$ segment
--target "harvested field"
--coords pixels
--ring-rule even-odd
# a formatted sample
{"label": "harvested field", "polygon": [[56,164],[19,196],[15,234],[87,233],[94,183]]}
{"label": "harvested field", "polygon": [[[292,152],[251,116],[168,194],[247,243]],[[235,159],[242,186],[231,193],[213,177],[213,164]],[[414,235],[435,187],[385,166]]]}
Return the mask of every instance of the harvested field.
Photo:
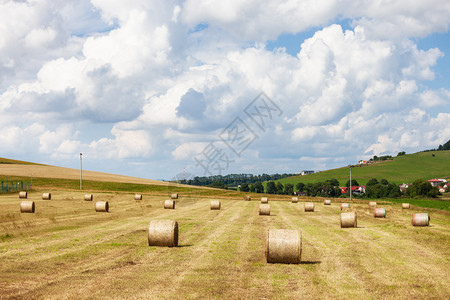
{"label": "harvested field", "polygon": [[[80,173],[80,169],[75,169],[45,165],[31,164],[2,164],[0,158],[0,176],[4,176],[16,180],[22,180],[29,181],[33,176],[33,188],[46,190],[50,188],[60,190],[79,188]],[[171,195],[170,189],[192,191],[192,186],[169,182],[165,181],[161,181],[107,173],[83,170],[83,189],[90,189],[95,190],[99,188],[103,189],[107,184],[110,188],[109,191],[116,191],[116,189],[130,191],[132,187],[135,192],[142,192],[142,188],[145,186],[146,190],[163,191],[167,195]],[[202,190],[213,191],[218,189],[207,188],[199,186],[194,189],[198,191]]]}
{"label": "harvested field", "polygon": [[[0,195],[0,298],[40,298],[50,299],[73,298],[79,299],[108,298],[171,299],[202,298],[246,299],[318,299],[329,298],[348,299],[449,298],[450,216],[446,211],[416,209],[402,210],[401,205],[385,205],[388,217],[381,219],[373,218],[373,213],[367,209],[367,203],[350,205],[358,213],[358,228],[340,229],[340,203],[333,203],[329,206],[317,205],[314,214],[304,212],[302,206],[293,206],[290,199],[283,201],[271,201],[271,216],[262,218],[258,215],[259,201],[242,201],[242,195],[221,199],[223,206],[221,210],[209,210],[209,203],[214,198],[180,199],[175,210],[165,210],[161,204],[166,196],[145,195],[142,201],[136,202],[133,198],[134,193],[96,193],[95,201],[107,201],[111,204],[110,214],[97,214],[94,209],[95,203],[82,200],[86,191],[57,191],[52,193],[52,201],[41,200],[41,192],[29,192],[28,200],[36,202],[36,214],[20,214],[17,194]],[[265,242],[268,228],[300,229],[302,236],[302,253],[301,264],[267,264],[265,257]],[[147,230],[150,220],[176,220],[179,225],[179,246],[173,248],[148,246]],[[411,214],[426,211],[431,215],[430,227],[411,227]]]}
{"label": "harvested field", "polygon": [[[54,166],[33,164],[0,164],[0,175],[16,176],[25,177],[30,177],[33,173],[33,177],[50,178],[72,179],[79,180],[80,176],[80,170],[76,169],[66,168]],[[139,184],[160,185],[168,185],[168,182],[154,180],[107,173],[83,170],[83,180],[107,181],[110,182],[122,182]]]}

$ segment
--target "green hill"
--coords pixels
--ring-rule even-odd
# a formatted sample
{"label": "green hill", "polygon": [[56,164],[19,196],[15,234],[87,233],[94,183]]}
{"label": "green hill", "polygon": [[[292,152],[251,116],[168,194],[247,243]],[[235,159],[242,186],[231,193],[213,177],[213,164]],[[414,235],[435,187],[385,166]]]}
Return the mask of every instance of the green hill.
{"label": "green hill", "polygon": [[[410,183],[417,179],[422,179],[426,180],[434,178],[443,178],[450,179],[450,150],[444,151],[433,151],[423,152],[395,157],[389,161],[379,162],[367,165],[352,167],[352,179],[356,179],[360,185],[365,185],[369,179],[373,178],[382,179],[386,179],[391,183],[397,184]],[[295,184],[301,182],[305,184],[323,181],[334,178],[340,181],[340,185],[344,185],[349,178],[349,167],[340,168],[324,171],[309,175],[290,177],[278,180],[284,184],[289,183]]]}

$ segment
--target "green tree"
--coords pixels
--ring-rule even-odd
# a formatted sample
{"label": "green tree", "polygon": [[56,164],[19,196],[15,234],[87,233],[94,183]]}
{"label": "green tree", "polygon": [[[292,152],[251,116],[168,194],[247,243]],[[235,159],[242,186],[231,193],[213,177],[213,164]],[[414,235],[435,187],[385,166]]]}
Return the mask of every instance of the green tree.
{"label": "green tree", "polygon": [[294,189],[293,184],[289,183],[286,183],[284,187],[284,194],[289,195],[293,195],[294,191]]}
{"label": "green tree", "polygon": [[296,185],[296,189],[299,193],[300,192],[304,191],[305,185],[304,183],[298,182]]}
{"label": "green tree", "polygon": [[390,198],[402,196],[398,186],[394,184],[389,184],[385,185],[380,183],[372,185],[366,187],[366,197],[371,198]]}
{"label": "green tree", "polygon": [[256,184],[253,184],[249,186],[249,191],[251,192],[255,192],[255,186],[254,185]]}
{"label": "green tree", "polygon": [[383,196],[388,198],[399,197],[402,195],[402,194],[398,186],[394,184],[389,184],[385,187],[384,191]]}
{"label": "green tree", "polygon": [[246,183],[242,183],[240,187],[240,191],[245,192],[249,192],[250,188],[249,190],[249,185]]}
{"label": "green tree", "polygon": [[284,187],[282,183],[278,181],[275,186],[276,186],[276,193],[279,194],[283,194],[284,190]]}
{"label": "green tree", "polygon": [[257,182],[252,185],[255,193],[264,193],[264,187],[261,182]]}
{"label": "green tree", "polygon": [[384,186],[379,183],[374,184],[368,185],[366,187],[366,194],[365,192],[366,197],[371,198],[381,198],[383,194],[383,192]]}
{"label": "green tree", "polygon": [[266,193],[269,194],[274,194],[276,193],[276,189],[275,182],[273,181],[269,181],[268,183],[267,181],[266,188]]}
{"label": "green tree", "polygon": [[336,197],[340,196],[341,192],[340,193],[339,182],[336,186],[336,182],[333,181],[337,179],[332,179],[334,180],[328,180],[323,184],[321,192],[321,196],[328,197]]}
{"label": "green tree", "polygon": [[339,181],[336,179],[328,179],[330,180],[326,180],[325,183],[329,183],[333,186],[339,186]]}
{"label": "green tree", "polygon": [[411,186],[406,189],[406,195],[407,195],[411,197],[422,196],[435,197],[439,195],[439,191],[437,187],[433,187],[429,182],[422,179],[418,179],[413,182]]}
{"label": "green tree", "polygon": [[367,183],[366,186],[367,187],[378,184],[379,183],[377,179],[375,178],[370,179]]}
{"label": "green tree", "polygon": [[[352,186],[359,186],[359,183],[354,179],[352,179]],[[347,180],[346,184],[345,186],[347,187],[351,186],[349,185],[350,181],[351,180]]]}
{"label": "green tree", "polygon": [[[305,191],[307,196],[312,196],[313,190],[313,184],[311,183],[307,183],[304,187],[304,191]],[[314,195],[315,197],[315,194]]]}
{"label": "green tree", "polygon": [[305,185],[304,190],[308,196],[317,197],[315,196],[330,197],[338,197],[341,195],[341,191],[339,187],[334,185],[331,180],[326,180],[328,181],[324,182],[309,183]]}
{"label": "green tree", "polygon": [[209,187],[218,188],[226,189],[227,188],[223,182],[218,180],[213,181],[210,185],[208,185]]}
{"label": "green tree", "polygon": [[382,185],[388,185],[389,184],[388,180],[384,179],[381,179],[380,182]]}
{"label": "green tree", "polygon": [[305,189],[306,194],[307,192],[307,196],[311,196],[313,197],[317,196],[321,196],[323,192],[323,188],[324,184],[323,182],[318,182],[316,183],[310,183],[306,184]]}
{"label": "green tree", "polygon": [[450,140],[448,141],[442,145],[439,145],[438,149],[437,149],[438,151],[445,150],[450,150]]}
{"label": "green tree", "polygon": [[401,156],[406,155],[405,151],[402,151],[398,153],[397,156]]}

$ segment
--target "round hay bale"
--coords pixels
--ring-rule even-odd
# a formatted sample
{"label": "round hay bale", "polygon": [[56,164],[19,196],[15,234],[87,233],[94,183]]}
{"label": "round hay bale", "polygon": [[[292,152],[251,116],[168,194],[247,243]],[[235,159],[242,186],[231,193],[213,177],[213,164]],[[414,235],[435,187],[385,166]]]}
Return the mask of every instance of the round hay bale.
{"label": "round hay bale", "polygon": [[35,211],[35,205],[34,201],[22,201],[20,205],[20,212],[23,213],[34,213]]}
{"label": "round hay bale", "polygon": [[386,212],[385,208],[375,208],[374,211],[374,217],[377,218],[385,218],[386,216]]}
{"label": "round hay bale", "polygon": [[26,199],[27,197],[27,192],[25,191],[20,191],[19,194],[19,198],[22,199]]}
{"label": "round hay bale", "polygon": [[292,203],[298,203],[298,197],[292,197]]}
{"label": "round hay bale", "polygon": [[262,197],[261,199],[261,203],[268,203],[268,197]]}
{"label": "round hay bale", "polygon": [[412,222],[411,222],[413,226],[429,226],[430,217],[429,217],[428,213],[414,213],[412,217]]}
{"label": "round hay bale", "polygon": [[305,212],[314,212],[314,203],[312,202],[305,202],[304,207]]}
{"label": "round hay bale", "polygon": [[246,201],[251,201],[251,197],[249,196],[245,196],[244,199]]}
{"label": "round hay bale", "polygon": [[350,204],[348,203],[341,203],[340,208],[342,210],[350,208]]}
{"label": "round hay bale", "polygon": [[324,200],[324,205],[331,205],[331,200],[327,199]]}
{"label": "round hay bale", "polygon": [[270,215],[270,205],[268,204],[260,204],[259,209],[259,215]]}
{"label": "round hay bale", "polygon": [[402,203],[402,209],[410,209],[410,204],[408,203]]}
{"label": "round hay bale", "polygon": [[171,220],[152,220],[149,225],[148,230],[148,242],[149,246],[159,246],[178,247],[178,222]]}
{"label": "round hay bale", "polygon": [[178,199],[178,193],[172,193],[171,195],[171,199]]}
{"label": "round hay bale", "polygon": [[42,195],[42,199],[45,200],[51,200],[51,193],[43,193]]}
{"label": "round hay bale", "polygon": [[100,201],[95,203],[95,211],[98,212],[109,212],[109,205],[108,201]]}
{"label": "round hay bale", "polygon": [[87,201],[93,201],[93,195],[91,194],[85,194],[84,196],[84,200]]}
{"label": "round hay bale", "polygon": [[135,194],[134,199],[137,200],[142,200],[142,195],[140,194]]}
{"label": "round hay bale", "polygon": [[267,263],[275,263],[298,264],[301,262],[301,245],[302,247],[301,238],[301,234],[299,230],[283,229],[269,229],[268,231],[266,243],[266,249],[265,254]]}
{"label": "round hay bale", "polygon": [[357,217],[355,212],[347,212],[345,213],[341,213],[340,220],[341,229],[342,228],[357,227]]}
{"label": "round hay bale", "polygon": [[173,200],[165,200],[164,203],[164,209],[175,209],[175,201]]}
{"label": "round hay bale", "polygon": [[370,208],[378,206],[376,205],[378,204],[374,201],[369,201],[369,205],[368,203],[369,207]]}
{"label": "round hay bale", "polygon": [[221,208],[221,202],[218,200],[212,200],[210,203],[210,209],[213,210],[220,210]]}

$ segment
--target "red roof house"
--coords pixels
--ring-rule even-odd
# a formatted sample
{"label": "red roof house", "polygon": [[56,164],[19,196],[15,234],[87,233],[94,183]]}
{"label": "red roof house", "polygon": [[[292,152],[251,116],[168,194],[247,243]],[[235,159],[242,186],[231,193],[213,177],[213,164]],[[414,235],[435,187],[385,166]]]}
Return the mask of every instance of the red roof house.
{"label": "red roof house", "polygon": [[[365,190],[366,186],[351,186],[352,192],[353,193],[365,193]],[[348,192],[349,188],[347,187],[339,187],[341,191],[341,194],[346,194]]]}
{"label": "red roof house", "polygon": [[433,187],[438,186],[444,181],[437,179],[432,179],[427,181],[433,186]]}

